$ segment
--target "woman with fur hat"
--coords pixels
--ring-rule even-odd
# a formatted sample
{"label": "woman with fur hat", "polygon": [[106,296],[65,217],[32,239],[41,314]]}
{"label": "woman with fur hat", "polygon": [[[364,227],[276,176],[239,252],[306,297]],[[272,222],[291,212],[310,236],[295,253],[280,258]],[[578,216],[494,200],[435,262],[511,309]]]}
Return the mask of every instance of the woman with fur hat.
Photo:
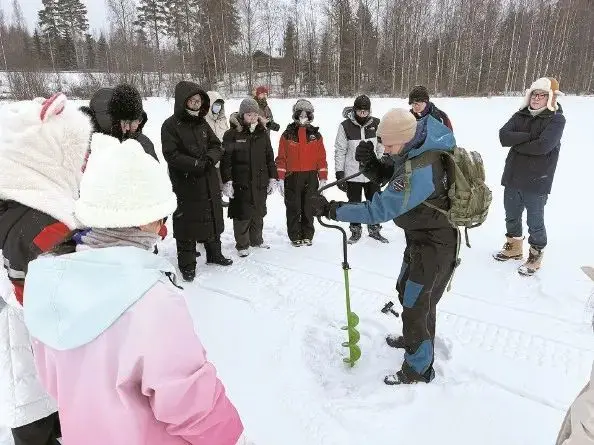
{"label": "woman with fur hat", "polygon": [[279,147],[276,163],[278,174],[278,189],[285,200],[288,235],[294,247],[298,247],[303,245],[311,246],[315,230],[314,225],[314,216],[307,197],[316,194],[318,189],[326,183],[328,175],[328,170],[324,143],[318,127],[312,125],[314,118],[314,108],[310,101],[300,99],[293,105],[293,122],[287,126],[279,141]]}
{"label": "woman with fur hat", "polygon": [[197,84],[187,81],[182,81],[176,84],[174,114],[163,123],[161,133],[163,155],[169,166],[169,172],[177,200],[178,206],[172,217],[174,237],[176,238],[178,265],[185,281],[194,281],[196,270],[196,242],[202,242],[205,246],[207,263],[228,266],[234,262],[222,254],[220,236],[224,229],[220,182],[217,174],[216,165],[222,158],[222,144],[204,118],[210,108],[209,96]]}
{"label": "woman with fur hat", "polygon": [[122,143],[111,137],[95,133],[92,140],[92,151],[75,206],[75,216],[88,228],[30,264],[25,293],[25,322],[32,336],[36,362],[43,385],[60,405],[64,445],[76,444],[101,445],[110,443],[159,445],[206,444],[236,445],[244,427],[235,408],[228,398],[212,364],[208,361],[182,294],[176,290],[176,269],[165,259],[150,252],[165,217],[175,210],[177,204],[168,175],[155,160],[146,156],[138,141],[127,140]]}
{"label": "woman with fur hat", "polygon": [[266,202],[267,196],[273,193],[277,179],[277,173],[271,141],[265,126],[265,120],[259,115],[257,102],[251,98],[246,98],[241,102],[237,119],[244,125],[237,125],[225,133],[223,140],[224,155],[221,164],[221,174],[224,185],[223,192],[230,200],[228,216],[233,219],[233,224],[236,247],[240,257],[248,256],[250,248],[270,248],[263,240],[263,219],[267,212]]}
{"label": "woman with fur hat", "polygon": [[113,136],[122,141],[128,138],[133,138],[139,141],[147,154],[158,160],[153,143],[142,131],[148,119],[147,113],[143,110],[142,98],[139,91],[133,86],[126,84],[121,84],[113,88],[101,88],[92,96],[88,107],[83,105],[80,109],[91,117],[95,132]]}
{"label": "woman with fur hat", "polygon": [[2,107],[0,138],[0,242],[4,266],[13,289],[0,295],[0,303],[6,301],[13,304],[0,304],[0,407],[0,417],[5,425],[11,427],[15,445],[57,445],[60,432],[56,403],[41,387],[35,367],[28,332],[24,324],[22,309],[24,288],[30,262],[62,241],[70,231],[81,226],[74,213],[74,204],[78,194],[81,168],[91,135],[92,127],[88,117],[68,101],[60,92],[48,99],[38,99],[7,104]]}
{"label": "woman with fur hat", "polygon": [[522,216],[525,208],[527,215],[529,254],[527,260],[517,269],[521,275],[530,276],[534,274],[541,268],[544,250],[547,244],[547,237],[544,219],[544,210],[551,190],[561,145],[561,140],[566,122],[561,105],[557,103],[557,98],[563,94],[559,90],[559,83],[555,78],[539,78],[527,89],[521,107],[499,131],[500,140],[502,147],[511,147],[508,154],[502,179],[504,190],[504,204],[506,216],[506,241],[502,249],[493,255],[497,261],[523,260]]}

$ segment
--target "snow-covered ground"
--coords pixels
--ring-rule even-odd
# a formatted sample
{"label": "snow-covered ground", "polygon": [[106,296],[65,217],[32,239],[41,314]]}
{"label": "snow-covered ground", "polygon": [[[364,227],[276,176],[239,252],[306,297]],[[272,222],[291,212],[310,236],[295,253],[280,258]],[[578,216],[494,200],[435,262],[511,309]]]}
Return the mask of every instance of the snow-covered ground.
{"label": "snow-covered ground", "polygon": [[[519,98],[439,99],[435,103],[451,116],[458,145],[481,152],[494,198],[489,218],[482,227],[470,231],[471,248],[461,247],[462,264],[456,272],[452,289],[438,304],[436,378],[432,384],[390,388],[383,383],[383,376],[400,368],[403,353],[385,345],[385,334],[401,330],[400,320],[379,311],[388,300],[397,301],[394,288],[401,261],[405,237],[392,223],[383,224],[383,232],[391,244],[380,244],[365,235],[359,243],[349,247],[352,309],[360,316],[362,357],[352,370],[343,365],[345,305],[339,232],[318,227],[312,247],[292,248],[286,236],[284,205],[279,194],[269,197],[264,236],[273,249],[255,252],[244,260],[236,256],[230,219],[223,236],[223,250],[236,261],[230,268],[204,265],[204,255],[198,259],[197,280],[184,288],[201,337],[245,423],[246,430],[258,445],[343,445],[413,443],[508,445],[553,443],[565,411],[588,377],[594,354],[591,301],[593,285],[578,267],[594,263],[594,239],[589,193],[594,155],[588,135],[594,98],[566,97],[561,100],[567,120],[556,178],[546,211],[549,244],[540,274],[529,279],[516,274],[517,263],[501,264],[491,260],[491,253],[502,246],[505,230],[500,179],[507,150],[500,147],[497,132],[519,105]],[[325,138],[331,180],[334,176],[333,145],[343,106],[351,105],[351,99],[314,99],[316,122]],[[159,146],[161,122],[171,113],[173,102],[155,98],[145,101],[149,117],[145,133]],[[283,126],[289,122],[293,100],[269,100],[277,121]],[[407,106],[405,100],[373,99],[373,114],[379,117],[392,106]],[[175,263],[175,242],[168,237],[159,250]],[[341,191],[334,189],[327,192],[328,199],[347,199]],[[238,99],[226,103],[228,114],[238,108]],[[276,148],[280,133],[271,133]]]}

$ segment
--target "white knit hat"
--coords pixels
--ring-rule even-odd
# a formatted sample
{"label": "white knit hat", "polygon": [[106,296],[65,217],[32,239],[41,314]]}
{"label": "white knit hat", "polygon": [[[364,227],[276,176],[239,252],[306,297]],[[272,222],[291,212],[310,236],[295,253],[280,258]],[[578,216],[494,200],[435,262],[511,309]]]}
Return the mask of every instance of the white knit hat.
{"label": "white knit hat", "polygon": [[536,90],[544,91],[548,93],[547,107],[550,111],[554,111],[558,110],[558,106],[556,102],[556,97],[565,95],[559,89],[559,82],[555,78],[549,77],[542,77],[533,82],[530,88],[526,89],[521,108],[522,109],[529,106],[531,93]]}
{"label": "white knit hat", "polygon": [[98,133],[92,136],[90,157],[80,185],[80,196],[75,205],[75,215],[85,226],[95,228],[117,228],[136,227],[160,220],[173,212],[177,204],[167,172],[154,158],[145,153],[140,143],[133,139],[129,139],[121,143],[115,138]]}

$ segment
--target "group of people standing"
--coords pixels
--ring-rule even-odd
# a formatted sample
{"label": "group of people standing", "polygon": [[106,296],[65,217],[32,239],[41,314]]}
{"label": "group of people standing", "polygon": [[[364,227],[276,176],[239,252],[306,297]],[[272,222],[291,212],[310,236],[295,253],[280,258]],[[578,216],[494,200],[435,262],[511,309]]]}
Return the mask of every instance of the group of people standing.
{"label": "group of people standing", "polygon": [[[278,131],[263,87],[241,102],[239,110],[226,118],[224,99],[214,91],[206,92],[193,82],[183,81],[176,86],[174,112],[161,127],[162,151],[168,169],[161,167],[152,142],[141,132],[148,119],[139,92],[128,84],[99,90],[87,106],[77,110],[63,95],[6,105],[0,141],[0,243],[15,302],[3,294],[0,300],[0,320],[8,329],[8,356],[0,358],[7,372],[0,374],[1,396],[21,399],[2,416],[10,422],[16,445],[56,445],[59,436],[66,444],[144,443],[248,445],[241,420],[201,345],[179,288],[176,269],[156,252],[157,241],[168,235],[165,222],[171,215],[180,272],[186,282],[195,279],[198,242],[205,244],[206,262],[228,267],[233,261],[222,254],[223,206],[228,206],[238,253],[243,258],[253,249],[268,249],[262,235],[267,197],[277,190],[285,199],[288,237],[295,247],[312,245],[316,215],[350,223],[351,243],[359,241],[365,223],[371,237],[385,244],[379,224],[392,220],[405,231],[406,246],[396,288],[403,308],[403,335],[387,336],[387,344],[405,351],[401,369],[383,380],[388,386],[432,381],[437,305],[457,264],[458,233],[439,209],[448,205],[448,172],[437,156],[404,173],[405,161],[433,152],[452,151],[456,144],[449,116],[430,101],[427,89],[418,85],[409,94],[410,109],[392,109],[381,120],[372,116],[371,100],[362,94],[345,111],[335,139],[335,172],[348,201],[330,203],[318,191],[329,178],[323,137],[314,123],[313,103],[300,98],[292,108],[292,120],[281,136],[275,158],[269,131]],[[528,208],[530,256],[520,270],[528,275],[538,271],[546,241],[544,206],[551,186],[565,120],[556,101],[560,93],[556,79],[537,79],[526,93],[524,105],[500,131],[502,145],[511,147],[504,175],[507,242],[495,260],[521,259],[522,209]]]}

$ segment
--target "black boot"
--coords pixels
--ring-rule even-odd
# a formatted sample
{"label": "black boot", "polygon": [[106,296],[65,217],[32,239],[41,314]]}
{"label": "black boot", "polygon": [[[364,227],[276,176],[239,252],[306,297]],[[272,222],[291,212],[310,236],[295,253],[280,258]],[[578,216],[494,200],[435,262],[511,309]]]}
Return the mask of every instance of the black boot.
{"label": "black boot", "polygon": [[421,374],[416,373],[408,364],[407,362],[404,362],[401,370],[395,374],[391,375],[387,375],[384,379],[384,383],[387,385],[400,385],[404,384],[425,383],[430,383],[435,377],[435,373],[433,368],[431,365],[425,373]]}
{"label": "black boot", "polygon": [[229,266],[233,264],[232,260],[223,256],[221,249],[221,241],[217,238],[216,240],[210,241],[204,244],[205,245],[207,264],[215,264],[223,266]]}
{"label": "black boot", "polygon": [[196,273],[195,269],[188,269],[184,270],[180,270],[183,280],[187,282],[192,282],[195,278]]}
{"label": "black boot", "polygon": [[405,343],[404,338],[403,336],[389,335],[386,338],[386,343],[391,347],[399,349],[404,349],[405,347]]}
{"label": "black boot", "polygon": [[361,226],[355,226],[351,225],[350,228],[352,234],[350,238],[347,240],[348,244],[353,244],[360,240],[362,232],[362,230]]}
{"label": "black boot", "polygon": [[369,225],[368,227],[369,235],[370,237],[379,241],[383,243],[389,243],[389,240],[381,235],[380,232],[381,227],[378,223],[374,225]]}

